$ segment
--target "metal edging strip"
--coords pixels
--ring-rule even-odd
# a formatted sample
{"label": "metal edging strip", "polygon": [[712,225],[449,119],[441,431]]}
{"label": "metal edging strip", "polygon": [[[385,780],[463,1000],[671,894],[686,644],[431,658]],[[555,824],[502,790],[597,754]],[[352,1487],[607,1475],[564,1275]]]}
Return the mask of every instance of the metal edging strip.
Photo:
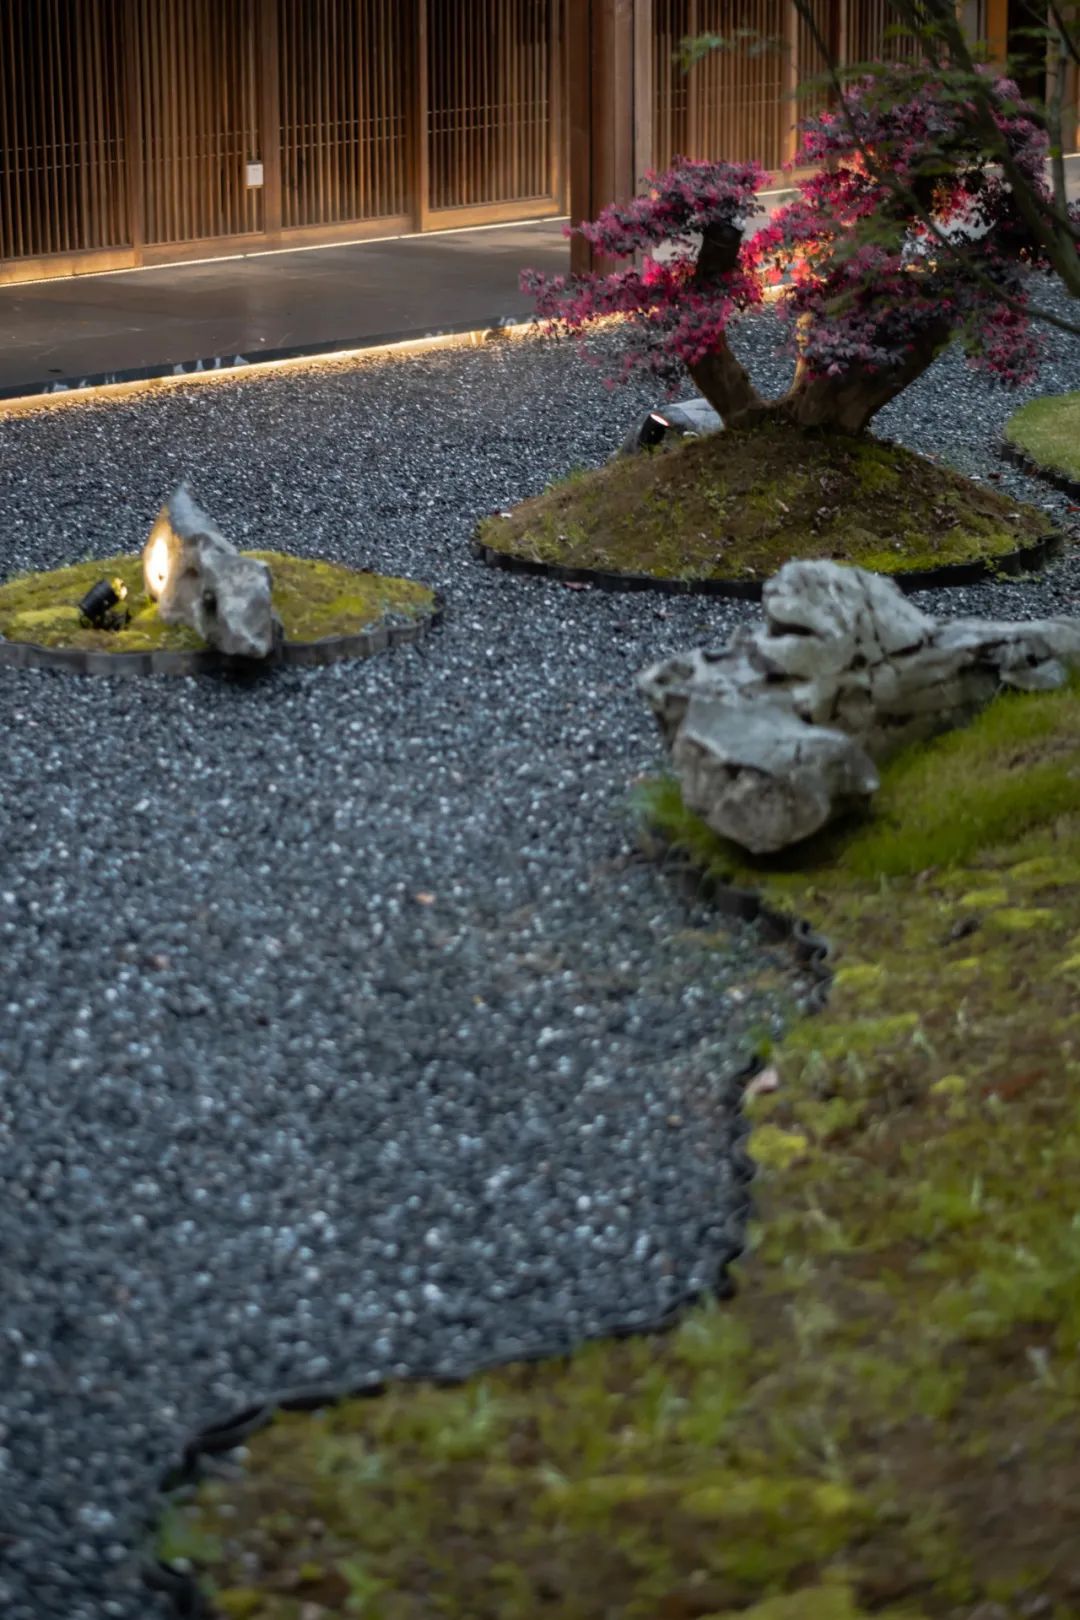
{"label": "metal edging strip", "polygon": [[[699,596],[761,601],[764,581],[709,578],[698,580],[672,580],[639,573],[619,573],[547,562],[497,550],[474,538],[470,543],[473,555],[490,567],[521,576],[542,578],[567,584],[588,585],[607,592],[651,591],[668,596]],[[892,581],[904,594],[991,582],[1000,577],[1021,574],[1046,567],[1062,552],[1067,537],[1056,532],[999,557],[943,566],[936,569],[882,572],[882,576]]]}

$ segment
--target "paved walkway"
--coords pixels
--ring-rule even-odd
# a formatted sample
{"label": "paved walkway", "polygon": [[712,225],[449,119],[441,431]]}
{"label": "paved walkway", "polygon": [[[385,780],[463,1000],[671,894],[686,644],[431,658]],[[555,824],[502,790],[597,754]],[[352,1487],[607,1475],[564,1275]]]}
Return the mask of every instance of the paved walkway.
{"label": "paved walkway", "polygon": [[545,222],[288,252],[0,287],[0,398],[189,369],[352,347],[368,347],[408,337],[489,327],[528,315],[532,301],[518,289],[518,277],[525,266],[561,273],[568,265],[568,250],[560,221]]}
{"label": "paved walkway", "polygon": [[[71,389],[79,386],[230,366],[234,363],[378,345],[407,338],[488,328],[528,316],[533,304],[518,288],[519,271],[528,266],[559,274],[569,266],[562,221],[540,222],[314,249],[257,254],[222,260],[0,287],[0,399]],[[1068,159],[1070,198],[1080,197],[1080,154]],[[791,193],[763,193],[760,222]]]}

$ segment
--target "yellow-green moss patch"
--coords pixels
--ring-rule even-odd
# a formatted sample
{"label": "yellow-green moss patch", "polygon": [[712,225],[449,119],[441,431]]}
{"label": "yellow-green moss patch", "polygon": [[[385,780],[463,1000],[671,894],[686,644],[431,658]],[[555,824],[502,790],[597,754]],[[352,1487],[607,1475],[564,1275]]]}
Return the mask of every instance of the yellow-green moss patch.
{"label": "yellow-green moss patch", "polygon": [[1054,532],[1046,515],[901,448],[868,438],[808,434],[775,426],[748,432],[727,431],[615,461],[593,472],[578,473],[506,514],[489,518],[479,525],[478,539],[493,550],[530,560],[617,573],[644,573],[664,580],[765,579],[790,557],[830,558],[894,574],[1001,557]]}
{"label": "yellow-green moss patch", "polygon": [[[18,576],[0,585],[0,634],[9,641],[116,652],[195,649],[203,645],[195,633],[185,627],[165,625],[144,592],[141,557],[119,556],[43,573]],[[289,641],[302,642],[358,633],[389,618],[414,619],[430,613],[435,605],[432,590],[411,581],[356,571],[334,563],[265,551],[247,553],[268,562],[273,577],[273,600]],[[99,579],[119,577],[128,589],[129,624],[116,632],[82,626],[76,604]]]}
{"label": "yellow-green moss patch", "polygon": [[1080,480],[1080,391],[1068,394],[1035,399],[1022,407],[1009,418],[1005,431],[1006,441],[1034,461],[1039,467]]}
{"label": "yellow-green moss patch", "polygon": [[[1056,970],[1080,950],[1080,684],[1056,694],[1003,698],[971,727],[887,767],[876,815],[785,863],[749,863],[685,812],[670,782],[649,795],[650,822],[715,873],[762,886],[773,903],[808,917],[838,945],[840,969],[827,1010],[796,1025],[771,1056],[780,1084],[750,1102],[758,1216],[736,1301],[696,1308],[671,1335],[586,1346],[567,1360],[486,1375],[458,1389],[398,1386],[379,1399],[281,1419],[252,1440],[246,1470],[171,1508],[161,1545],[187,1548],[204,1584],[250,1620],[429,1620],[608,1620],[967,1620],[979,1604],[1073,1620],[1080,1610],[1080,1008],[1074,979]],[[991,889],[1037,927],[956,929],[964,897]]]}

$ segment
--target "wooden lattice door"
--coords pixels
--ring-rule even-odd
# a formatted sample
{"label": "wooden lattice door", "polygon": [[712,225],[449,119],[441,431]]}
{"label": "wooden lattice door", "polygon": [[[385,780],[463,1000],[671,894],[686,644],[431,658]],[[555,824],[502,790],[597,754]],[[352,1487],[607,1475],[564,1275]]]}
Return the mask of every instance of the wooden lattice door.
{"label": "wooden lattice door", "polygon": [[785,34],[787,0],[655,0],[653,53],[654,73],[654,163],[662,169],[678,156],[733,161],[758,160],[767,168],[777,168],[783,160],[792,110],[786,96],[785,54],[781,48],[759,49],[748,43],[713,51],[687,72],[678,55],[682,40],[710,32],[739,39],[751,33],[766,41],[782,41]]}
{"label": "wooden lattice door", "polygon": [[552,213],[561,200],[560,0],[421,0],[422,75],[427,141],[423,176],[426,224],[481,222],[521,216],[522,212]]}
{"label": "wooden lattice door", "polygon": [[121,107],[113,88],[123,79],[120,0],[0,0],[0,261],[19,263],[29,275],[41,260],[87,252],[122,249],[130,243],[125,131]]}
{"label": "wooden lattice door", "polygon": [[264,143],[261,122],[261,60],[257,45],[258,0],[133,0],[129,46],[137,63],[138,139],[141,152],[141,240],[149,247],[258,235],[264,228],[263,187],[250,182],[249,164],[261,157]]}
{"label": "wooden lattice door", "polygon": [[415,103],[417,31],[410,7],[399,0],[279,0],[281,223],[286,230],[392,221],[407,229],[415,209]]}

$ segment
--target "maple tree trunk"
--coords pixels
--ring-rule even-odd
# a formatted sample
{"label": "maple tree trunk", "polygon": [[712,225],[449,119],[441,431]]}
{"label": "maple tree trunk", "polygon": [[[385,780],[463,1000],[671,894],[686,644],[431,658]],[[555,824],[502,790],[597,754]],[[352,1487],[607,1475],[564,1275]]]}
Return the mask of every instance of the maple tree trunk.
{"label": "maple tree trunk", "polygon": [[944,322],[922,334],[898,363],[886,369],[871,371],[856,367],[837,377],[811,377],[800,362],[791,388],[786,396],[776,403],[777,414],[797,427],[831,429],[851,434],[863,433],[875,414],[926,371],[950,337],[949,326]]}
{"label": "maple tree trunk", "polygon": [[762,414],[769,409],[769,402],[762,399],[753,386],[745,369],[734,355],[724,339],[720,347],[700,362],[689,367],[690,374],[701,396],[706,399],[727,425]]}
{"label": "maple tree trunk", "polygon": [[[710,355],[687,369],[700,393],[719,414],[726,426],[748,427],[769,422],[785,422],[802,429],[831,430],[855,435],[864,431],[875,414],[912,383],[928,368],[951,334],[946,321],[923,332],[894,366],[872,372],[856,366],[836,377],[812,377],[800,359],[791,388],[784,397],[770,401],[759,396],[746,371],[723,337]],[[705,287],[731,270],[737,261],[743,233],[735,226],[719,226],[705,232],[694,274],[695,284]]]}
{"label": "maple tree trunk", "polygon": [[757,394],[744,368],[726,345],[689,370],[695,384],[727,426],[745,428],[772,422],[784,422],[802,429],[830,430],[855,435],[864,432],[874,415],[926,371],[949,336],[948,329],[925,333],[898,365],[885,370],[869,371],[856,367],[836,377],[812,377],[800,362],[790,391],[777,400],[765,400]]}
{"label": "maple tree trunk", "polygon": [[[732,352],[725,338],[721,338],[716,348],[701,361],[689,367],[690,374],[701,395],[709,402],[727,424],[744,414],[764,409],[767,404],[756,391],[745,369]],[[704,234],[693,276],[694,285],[705,289],[731,271],[737,264],[743,233],[737,226],[712,225]]]}

